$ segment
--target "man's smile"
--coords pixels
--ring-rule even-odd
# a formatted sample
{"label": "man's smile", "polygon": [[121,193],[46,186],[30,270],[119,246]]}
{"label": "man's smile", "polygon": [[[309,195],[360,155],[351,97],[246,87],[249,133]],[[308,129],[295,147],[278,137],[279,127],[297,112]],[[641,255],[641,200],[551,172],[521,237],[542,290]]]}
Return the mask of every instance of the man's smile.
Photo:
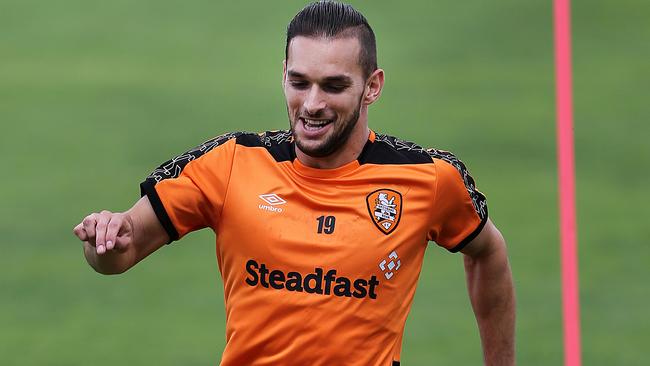
{"label": "man's smile", "polygon": [[334,121],[331,119],[312,119],[304,118],[300,117],[299,119],[301,123],[302,123],[306,130],[311,131],[317,131],[321,129],[332,122]]}

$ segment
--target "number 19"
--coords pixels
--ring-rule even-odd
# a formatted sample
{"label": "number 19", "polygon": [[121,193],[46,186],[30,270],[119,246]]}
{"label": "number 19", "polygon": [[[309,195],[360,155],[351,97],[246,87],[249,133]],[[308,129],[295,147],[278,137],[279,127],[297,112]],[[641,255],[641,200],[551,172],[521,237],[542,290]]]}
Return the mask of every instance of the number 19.
{"label": "number 19", "polygon": [[318,228],[317,232],[320,234],[324,233],[327,234],[331,234],[334,232],[335,226],[335,217],[333,216],[321,216],[317,218],[318,224]]}

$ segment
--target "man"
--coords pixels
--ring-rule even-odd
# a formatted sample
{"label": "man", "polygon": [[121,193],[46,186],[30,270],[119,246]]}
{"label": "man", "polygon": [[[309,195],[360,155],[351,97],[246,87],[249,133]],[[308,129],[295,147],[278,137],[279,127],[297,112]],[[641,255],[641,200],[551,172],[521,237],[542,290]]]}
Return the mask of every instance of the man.
{"label": "man", "polygon": [[142,198],[129,210],[121,214],[104,211],[87,216],[73,231],[84,243],[85,258],[96,271],[106,274],[122,273],[159,248],[194,230],[209,227],[215,231],[219,267],[224,283],[227,323],[227,341],[221,365],[399,365],[403,330],[428,242],[433,241],[453,252],[463,252],[470,296],[479,327],[487,365],[514,365],[514,293],[504,240],[487,216],[486,202],[464,165],[452,153],[428,149],[368,129],[368,107],[381,96],[385,72],[377,67],[374,34],[364,17],[350,6],[328,1],[310,4],[297,14],[288,26],[283,81],[291,130],[257,134],[231,133],[217,137],[161,165],[141,184]]}

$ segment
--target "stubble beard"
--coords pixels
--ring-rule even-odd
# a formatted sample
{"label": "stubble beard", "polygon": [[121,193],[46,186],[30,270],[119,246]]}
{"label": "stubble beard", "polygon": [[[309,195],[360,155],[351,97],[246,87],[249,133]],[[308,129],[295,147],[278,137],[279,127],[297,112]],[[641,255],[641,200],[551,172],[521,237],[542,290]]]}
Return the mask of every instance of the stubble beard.
{"label": "stubble beard", "polygon": [[326,157],[334,153],[346,144],[358,122],[360,112],[361,98],[360,98],[352,116],[344,122],[344,126],[338,131],[334,125],[335,129],[332,134],[325,139],[322,143],[315,147],[306,146],[300,138],[299,139],[295,132],[295,123],[301,123],[298,117],[296,116],[294,125],[290,120],[291,131],[294,137],[297,147],[305,154],[312,157],[319,158]]}

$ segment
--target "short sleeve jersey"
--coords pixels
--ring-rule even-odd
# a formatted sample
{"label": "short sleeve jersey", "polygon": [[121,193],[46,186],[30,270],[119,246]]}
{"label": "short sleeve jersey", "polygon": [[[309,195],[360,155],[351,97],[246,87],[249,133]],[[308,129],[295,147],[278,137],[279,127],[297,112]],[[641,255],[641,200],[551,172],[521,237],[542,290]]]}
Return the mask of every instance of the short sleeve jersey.
{"label": "short sleeve jersey", "polygon": [[209,227],[216,233],[216,253],[224,288],[226,315],[226,345],[221,361],[221,366],[262,365],[399,365],[403,330],[414,295],[427,243],[432,241],[453,252],[459,251],[480,232],[487,220],[486,202],[463,163],[449,152],[423,148],[397,138],[372,132],[358,159],[336,169],[317,169],[304,165],[296,158],[293,137],[289,130],[259,133],[230,133],[213,139],[161,165],[141,185],[142,194],[147,195],[161,223],[173,242],[194,230]]}

